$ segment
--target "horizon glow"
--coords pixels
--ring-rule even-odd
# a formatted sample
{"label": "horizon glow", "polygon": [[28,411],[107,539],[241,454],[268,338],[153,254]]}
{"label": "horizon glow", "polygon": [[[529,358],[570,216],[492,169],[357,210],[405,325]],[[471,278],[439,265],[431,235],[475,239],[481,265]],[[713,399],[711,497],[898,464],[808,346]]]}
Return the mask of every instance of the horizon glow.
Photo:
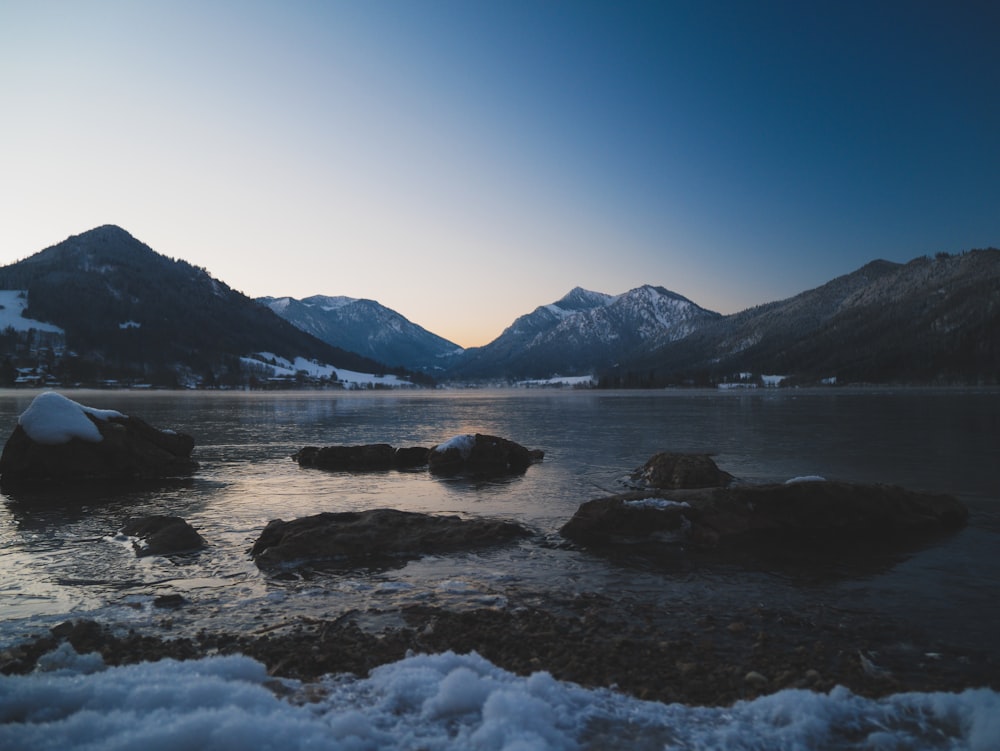
{"label": "horizon glow", "polygon": [[952,7],[896,2],[815,7],[794,3],[687,2],[471,3],[449,1],[362,3],[172,2],[13,0],[0,6],[0,207],[0,265],[9,264],[102,224],[117,224],[158,252],[207,268],[213,276],[252,297],[331,295],[373,299],[465,348],[487,344],[518,316],[562,297],[575,286],[616,295],[646,283],[665,287],[722,314],[797,294],[879,258],[903,263],[921,255],[1000,245],[1000,97],[1000,69],[990,55],[1000,11],[988,5]]}

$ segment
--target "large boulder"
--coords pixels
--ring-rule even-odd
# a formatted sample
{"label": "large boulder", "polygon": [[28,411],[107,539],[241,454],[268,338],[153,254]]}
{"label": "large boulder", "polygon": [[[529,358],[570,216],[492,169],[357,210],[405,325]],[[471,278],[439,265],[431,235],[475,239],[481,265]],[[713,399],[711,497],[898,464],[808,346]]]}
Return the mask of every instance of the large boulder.
{"label": "large boulder", "polygon": [[709,454],[690,454],[667,452],[656,453],[646,464],[633,472],[630,479],[633,486],[644,488],[670,489],[689,488],[723,487],[729,485],[733,479],[732,475],[720,469]]}
{"label": "large boulder", "polygon": [[138,557],[153,555],[167,555],[194,551],[205,547],[206,541],[192,526],[181,517],[164,515],[153,515],[128,519],[120,531],[125,536],[137,538],[133,543],[133,547]]}
{"label": "large boulder", "polygon": [[671,491],[668,498],[654,492],[626,494],[585,502],[562,528],[561,535],[580,544],[596,546],[642,542],[673,542],[700,547],[720,547],[762,542],[768,545],[809,545],[816,542],[864,540],[880,543],[908,533],[947,531],[962,527],[968,518],[967,507],[951,495],[915,492],[897,486],[824,481]]}
{"label": "large boulder", "polygon": [[523,474],[531,464],[542,459],[544,455],[541,450],[530,450],[510,440],[494,436],[476,433],[459,435],[431,448],[429,456],[429,468],[432,473],[442,475],[467,474],[484,477]]}
{"label": "large boulder", "polygon": [[430,515],[391,509],[376,509],[360,512],[328,512],[289,521],[273,520],[268,523],[251,549],[250,554],[259,566],[317,561],[334,562],[350,566],[386,559],[415,557],[502,544],[531,534],[525,527],[510,521],[483,519],[463,519],[457,516]]}
{"label": "large boulder", "polygon": [[348,446],[340,445],[321,447],[308,446],[298,451],[293,457],[301,466],[337,471],[374,471],[396,469],[409,469],[426,466],[428,462],[429,449],[425,447],[413,447],[395,448],[388,444],[377,444],[353,445]]}
{"label": "large boulder", "polygon": [[140,419],[112,410],[99,410],[81,405],[55,392],[44,392],[35,398],[19,419],[0,456],[0,477],[5,485],[43,481],[94,481],[159,479],[191,475],[199,464],[190,457],[195,443],[190,435],[155,428]]}

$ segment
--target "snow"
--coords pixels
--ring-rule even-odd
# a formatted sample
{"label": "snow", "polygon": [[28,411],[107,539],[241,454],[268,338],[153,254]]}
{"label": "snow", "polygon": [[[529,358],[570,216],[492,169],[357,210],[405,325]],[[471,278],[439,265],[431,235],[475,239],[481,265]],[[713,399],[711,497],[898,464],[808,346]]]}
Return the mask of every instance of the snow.
{"label": "snow", "polygon": [[330,379],[334,378],[348,388],[369,387],[377,385],[389,387],[411,387],[412,383],[394,374],[377,375],[352,371],[321,363],[298,356],[292,361],[269,352],[259,352],[253,357],[240,358],[244,363],[258,367],[262,365],[271,368],[274,376],[294,377],[301,372],[314,379]]}
{"label": "snow", "polygon": [[217,656],[182,662],[172,660],[104,668],[98,655],[75,656],[67,646],[58,657],[46,656],[47,669],[24,676],[0,676],[0,746],[8,751],[78,751],[84,749],[268,749],[361,750],[385,748],[436,751],[459,749],[538,751],[615,748],[648,749],[818,749],[908,748],[993,751],[1000,740],[1000,692],[974,688],[960,693],[907,693],[872,701],[839,687],[825,694],[791,689],[728,707],[701,707],[640,701],[606,689],[589,690],[539,671],[526,677],[506,672],[477,654],[416,655],[376,668],[365,679],[344,675],[326,676],[316,685],[270,678],[263,664],[243,655]]}
{"label": "snow", "polygon": [[39,394],[19,417],[18,423],[32,440],[39,444],[54,445],[66,443],[75,438],[94,443],[102,441],[102,437],[97,427],[86,415],[90,415],[102,421],[112,417],[126,417],[122,413],[112,410],[102,410],[84,406],[55,392],[50,391]]}
{"label": "snow", "polygon": [[565,376],[555,375],[546,379],[533,379],[517,382],[521,386],[590,386],[594,385],[595,381],[593,375],[579,376]]}
{"label": "snow", "polygon": [[799,476],[788,479],[784,484],[794,484],[808,482],[825,482],[827,478],[817,475],[806,475],[804,476]]}
{"label": "snow", "polygon": [[0,331],[11,327],[16,331],[27,331],[33,329],[45,332],[64,334],[64,330],[57,326],[23,317],[23,312],[27,305],[27,292],[20,290],[0,290]]}
{"label": "snow", "polygon": [[141,323],[131,320],[129,320],[119,324],[119,329],[123,330],[132,329],[137,329],[141,328]]}
{"label": "snow", "polygon": [[464,461],[468,459],[475,445],[475,436],[472,434],[461,434],[455,436],[440,444],[434,447],[433,451],[437,453],[442,453],[452,449],[457,449]]}

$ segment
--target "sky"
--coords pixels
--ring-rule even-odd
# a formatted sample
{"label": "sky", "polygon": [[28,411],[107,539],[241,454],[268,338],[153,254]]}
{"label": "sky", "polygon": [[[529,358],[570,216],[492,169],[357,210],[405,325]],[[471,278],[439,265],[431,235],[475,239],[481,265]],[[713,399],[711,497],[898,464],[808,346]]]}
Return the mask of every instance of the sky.
{"label": "sky", "polygon": [[993,0],[888,1],[536,0],[324,0],[0,0],[0,265],[11,263],[96,226],[115,223],[160,253],[204,267],[224,283],[251,296],[341,295],[374,299],[462,347],[487,344],[519,315],[560,298],[575,286],[616,295],[643,284],[661,285],[723,314],[791,296],[880,258],[897,261],[1000,244],[1000,63],[995,44],[1000,8]]}

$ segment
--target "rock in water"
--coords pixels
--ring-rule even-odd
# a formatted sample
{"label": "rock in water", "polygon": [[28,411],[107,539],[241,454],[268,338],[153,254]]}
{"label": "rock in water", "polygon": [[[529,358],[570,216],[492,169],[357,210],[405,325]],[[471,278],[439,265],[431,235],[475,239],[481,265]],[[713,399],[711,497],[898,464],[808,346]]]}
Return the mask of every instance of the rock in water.
{"label": "rock in water", "polygon": [[649,493],[616,496],[584,502],[560,531],[563,536],[581,544],[599,546],[625,542],[681,542],[705,548],[748,543],[763,543],[770,547],[804,545],[832,540],[862,540],[889,545],[900,535],[954,530],[965,524],[969,510],[956,498],[949,495],[914,492],[897,486],[820,481],[803,483],[680,490],[671,491],[669,500]]}
{"label": "rock in water", "polygon": [[5,485],[25,484],[41,481],[109,481],[159,479],[191,475],[199,464],[190,457],[195,443],[190,435],[155,428],[138,418],[128,416],[113,410],[99,410],[81,405],[55,392],[45,392],[36,397],[20,418],[0,457],[0,477]]}
{"label": "rock in water", "polygon": [[708,454],[687,454],[667,452],[661,452],[650,458],[645,465],[634,472],[630,479],[635,486],[664,489],[723,487],[729,485],[733,479],[732,475],[720,469]]}
{"label": "rock in water", "polygon": [[494,436],[477,433],[458,435],[441,444],[436,445],[430,450],[429,465],[431,473],[443,475],[468,474],[485,477],[519,474],[523,474],[531,464],[542,459],[545,454],[541,451],[528,449],[510,440]]}
{"label": "rock in water", "polygon": [[139,538],[140,542],[133,544],[137,556],[164,555],[198,550],[206,546],[206,541],[190,524],[180,517],[163,515],[152,515],[128,520],[121,530],[122,534]]}
{"label": "rock in water", "polygon": [[358,565],[386,558],[416,557],[426,554],[443,553],[501,544],[530,534],[529,530],[514,522],[488,519],[463,519],[457,516],[439,516],[389,509],[376,509],[360,512],[328,512],[289,521],[275,520],[269,522],[249,552],[259,566],[310,561],[332,561],[350,565]]}
{"label": "rock in water", "polygon": [[381,443],[348,446],[342,445],[320,447],[308,446],[295,453],[293,457],[301,466],[336,471],[360,472],[365,471],[378,471],[396,469],[412,469],[426,465],[429,451],[426,447],[413,447],[395,448],[388,444]]}

